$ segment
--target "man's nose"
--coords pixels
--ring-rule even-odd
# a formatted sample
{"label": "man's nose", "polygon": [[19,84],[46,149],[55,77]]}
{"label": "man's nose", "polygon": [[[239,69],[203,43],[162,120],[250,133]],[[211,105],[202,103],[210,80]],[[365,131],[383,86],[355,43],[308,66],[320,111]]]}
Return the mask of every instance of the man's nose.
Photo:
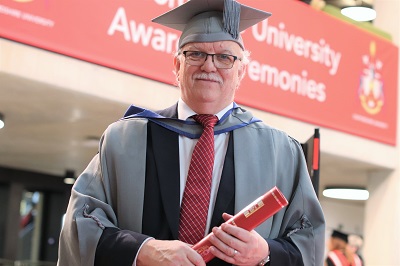
{"label": "man's nose", "polygon": [[[207,54],[206,58],[201,68],[204,70],[209,71],[215,70],[216,68],[214,62],[214,55]],[[208,60],[209,56],[211,57],[211,60]]]}
{"label": "man's nose", "polygon": [[206,56],[205,63],[207,61],[209,56],[211,57],[211,62],[215,63],[214,62],[214,55],[212,54],[207,54]]}

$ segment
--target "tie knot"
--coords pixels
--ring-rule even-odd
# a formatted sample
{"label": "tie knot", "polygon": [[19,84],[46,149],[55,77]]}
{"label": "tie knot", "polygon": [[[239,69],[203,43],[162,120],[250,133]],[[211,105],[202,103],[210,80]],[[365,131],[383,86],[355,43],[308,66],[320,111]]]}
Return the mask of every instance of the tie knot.
{"label": "tie knot", "polygon": [[209,127],[213,128],[214,126],[218,121],[218,117],[214,115],[208,114],[197,114],[199,115],[194,115],[193,118],[196,122],[200,123],[204,128]]}

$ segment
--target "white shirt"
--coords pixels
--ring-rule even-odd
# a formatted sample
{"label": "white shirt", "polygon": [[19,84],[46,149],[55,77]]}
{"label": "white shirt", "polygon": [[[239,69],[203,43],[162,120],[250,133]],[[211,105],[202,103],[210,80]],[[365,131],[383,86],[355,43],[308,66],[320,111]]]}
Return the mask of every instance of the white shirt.
{"label": "white shirt", "polygon": [[[215,155],[212,179],[210,200],[205,236],[209,229],[211,220],[221,176],[225,157],[228,145],[229,133],[223,133],[221,134],[215,135],[214,142],[215,147],[214,148]],[[192,154],[194,147],[198,140],[199,139],[193,139],[180,135],[179,138],[179,152],[180,174],[180,203],[182,199],[186,181],[190,163]],[[190,117],[196,114],[182,99],[179,99],[178,104],[178,118],[184,120],[193,119],[188,117]],[[216,114],[219,120],[227,111],[233,108],[233,103],[232,103]]]}
{"label": "white shirt", "polygon": [[[215,136],[214,141],[214,146],[215,157],[212,178],[210,202],[206,227],[204,234],[205,236],[209,230],[213,211],[216,199],[225,157],[228,145],[229,133],[223,133]],[[193,139],[180,135],[179,138],[179,153],[180,175],[180,203],[182,199],[192,154],[194,147],[198,140],[199,139]],[[178,118],[182,120],[192,119],[191,116],[197,114],[181,99],[178,100]],[[227,111],[233,108],[233,103],[232,103],[215,115],[220,119]],[[149,240],[154,238],[150,237],[144,241],[140,247],[132,265],[136,266],[137,256],[145,243]]]}

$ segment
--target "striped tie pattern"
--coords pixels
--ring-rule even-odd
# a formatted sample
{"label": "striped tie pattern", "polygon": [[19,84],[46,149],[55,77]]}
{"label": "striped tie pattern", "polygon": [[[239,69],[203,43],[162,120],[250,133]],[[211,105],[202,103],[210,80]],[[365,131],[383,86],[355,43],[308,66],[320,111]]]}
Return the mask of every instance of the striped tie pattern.
{"label": "striped tie pattern", "polygon": [[179,229],[179,239],[184,242],[191,244],[195,244],[204,237],[206,225],[210,197],[212,174],[214,162],[214,125],[218,122],[218,118],[214,115],[203,114],[193,116],[194,120],[201,124],[204,128],[203,132],[196,145],[193,151],[181,206]]}

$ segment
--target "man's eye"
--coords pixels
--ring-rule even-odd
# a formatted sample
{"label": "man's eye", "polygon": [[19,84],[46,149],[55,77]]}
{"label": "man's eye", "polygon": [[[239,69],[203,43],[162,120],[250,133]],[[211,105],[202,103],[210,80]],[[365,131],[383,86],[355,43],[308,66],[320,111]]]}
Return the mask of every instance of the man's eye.
{"label": "man's eye", "polygon": [[230,59],[229,55],[225,54],[218,54],[217,57],[222,60],[229,60]]}
{"label": "man's eye", "polygon": [[204,57],[204,53],[200,52],[191,52],[189,56],[193,57],[194,58],[203,58]]}

